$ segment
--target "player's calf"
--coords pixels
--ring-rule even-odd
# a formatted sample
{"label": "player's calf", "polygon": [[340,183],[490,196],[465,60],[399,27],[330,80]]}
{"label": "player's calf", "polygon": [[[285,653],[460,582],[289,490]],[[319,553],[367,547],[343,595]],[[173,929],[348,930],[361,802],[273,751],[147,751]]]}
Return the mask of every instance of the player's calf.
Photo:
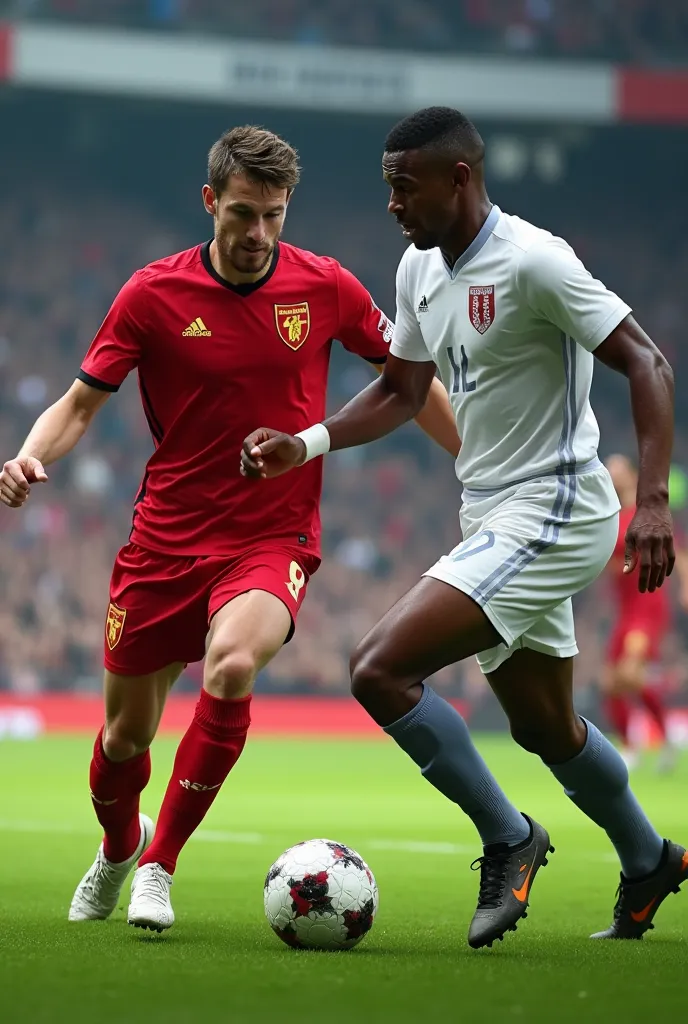
{"label": "player's calf", "polygon": [[[191,723],[180,743],[160,812],[155,840],[139,864],[148,871],[136,876],[132,904],[132,923],[141,924],[150,914],[156,891],[160,897],[174,872],[180,852],[209,810],[226,778],[243,751],[250,723],[250,692],[255,674],[285,642],[291,623],[291,617],[283,602],[272,594],[256,589],[242,594],[223,605],[213,617],[204,672],[204,685]],[[172,919],[168,892],[158,924],[164,929]],[[154,917],[150,926],[156,926]]]}
{"label": "player's calf", "polygon": [[639,878],[655,871],[662,855],[663,841],[635,797],[630,787],[628,770],[618,751],[591,722],[586,721],[587,732],[585,745],[577,755],[566,761],[548,765],[549,769],[563,787],[566,794],[591,820],[604,829],[618,853],[624,875],[629,878]]}
{"label": "player's calf", "polygon": [[210,808],[227,776],[243,751],[250,723],[250,696],[234,700],[222,700],[211,695],[203,688],[196,706],[194,717],[177,750],[171,776],[161,807],[155,839],[139,865],[158,865],[170,876],[174,873],[179,854]]}
{"label": "player's calf", "polygon": [[122,675],[106,669],[104,680],[106,719],[102,734],[102,750],[108,760],[116,764],[129,761],[144,754],[149,748],[155,737],[169,691],[181,672],[184,665],[175,662],[155,672],[141,675]]}
{"label": "player's calf", "polygon": [[105,731],[101,730],[95,741],[89,772],[89,780],[92,803],[97,817],[103,829],[103,855],[109,862],[122,863],[130,858],[139,843],[141,832],[139,811],[140,795],[149,781],[151,770],[150,754],[147,748],[142,753],[124,760],[114,760],[107,754],[104,741]]}

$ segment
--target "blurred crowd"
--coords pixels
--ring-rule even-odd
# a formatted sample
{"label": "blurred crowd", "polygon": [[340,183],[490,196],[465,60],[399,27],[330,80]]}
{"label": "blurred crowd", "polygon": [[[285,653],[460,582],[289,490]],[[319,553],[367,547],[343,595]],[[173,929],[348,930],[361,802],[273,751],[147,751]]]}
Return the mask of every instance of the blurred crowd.
{"label": "blurred crowd", "polygon": [[[100,685],[103,629],[109,575],[115,551],[128,537],[132,503],[151,444],[134,379],[109,400],[73,456],[49,468],[50,483],[35,487],[26,509],[0,511],[0,688],[26,693],[44,689],[95,689]],[[313,580],[296,635],[261,678],[260,688],[281,691],[346,693],[349,651],[367,630],[437,557],[460,540],[457,512],[461,493],[448,455],[432,446],[413,424],[375,446],[331,455],[326,462],[323,565]],[[69,387],[97,325],[121,283],[134,268],[193,243],[149,211],[125,199],[74,197],[44,191],[29,204],[0,203],[0,236],[5,240],[0,257],[0,451],[3,460],[15,454],[37,415]],[[688,247],[671,243],[667,220],[665,247],[660,235],[648,261],[645,227],[626,225],[625,236],[601,222],[593,233],[572,230],[571,238],[592,269],[623,292],[681,373],[687,366],[678,331],[688,312],[684,282],[688,274]],[[393,256],[382,258],[380,244],[365,236],[365,223],[340,212],[356,239],[330,221],[330,239],[321,221],[302,216],[293,241],[338,256],[369,285],[382,305],[392,311]],[[371,370],[361,361],[338,354],[331,374],[330,404],[337,407],[369,382]],[[598,405],[606,449],[633,450],[630,420],[611,390]],[[599,670],[601,633],[595,605],[583,600],[578,615],[586,647],[577,672],[590,682]],[[481,685],[473,665],[443,672],[436,684],[447,692],[470,692]],[[688,412],[681,406],[677,457],[688,465]],[[182,688],[198,685],[198,666],[182,682]],[[376,248],[374,265],[365,255]]]}
{"label": "blurred crowd", "polygon": [[37,17],[160,29],[290,41],[296,43],[444,51],[525,54],[607,59],[646,63],[685,63],[688,32],[688,6],[684,0],[374,0],[353,4],[348,0],[254,0],[250,3],[228,3],[223,0],[0,0],[0,17]]}

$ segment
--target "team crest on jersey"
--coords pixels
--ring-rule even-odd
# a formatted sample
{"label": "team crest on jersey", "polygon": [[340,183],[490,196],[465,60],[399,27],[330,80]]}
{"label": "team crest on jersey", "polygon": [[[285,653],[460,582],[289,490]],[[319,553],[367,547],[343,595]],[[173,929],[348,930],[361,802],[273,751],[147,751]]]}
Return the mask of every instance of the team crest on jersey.
{"label": "team crest on jersey", "polygon": [[469,318],[472,325],[481,335],[485,333],[494,321],[495,309],[494,285],[489,286],[470,286],[469,291]]}
{"label": "team crest on jersey", "polygon": [[308,301],[289,305],[274,305],[275,318],[278,333],[281,339],[287,346],[296,351],[304,344],[310,331],[310,313]]}
{"label": "team crest on jersey", "polygon": [[108,646],[111,652],[115,648],[120,641],[126,617],[126,610],[119,607],[112,602],[109,604],[106,622],[106,637]]}

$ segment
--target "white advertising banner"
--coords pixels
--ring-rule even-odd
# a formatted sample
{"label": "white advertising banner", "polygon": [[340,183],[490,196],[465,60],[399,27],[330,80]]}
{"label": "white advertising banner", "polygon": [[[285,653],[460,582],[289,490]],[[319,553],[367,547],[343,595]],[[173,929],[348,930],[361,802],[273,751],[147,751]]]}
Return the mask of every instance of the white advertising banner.
{"label": "white advertising banner", "polygon": [[464,108],[474,116],[563,121],[610,121],[616,118],[616,76],[611,65],[486,58],[445,57],[374,50],[356,50],[300,45],[165,36],[136,32],[24,24],[15,26],[11,79],[20,84],[87,91],[244,105],[250,104],[365,114],[381,113],[402,114],[426,105],[445,104]]}

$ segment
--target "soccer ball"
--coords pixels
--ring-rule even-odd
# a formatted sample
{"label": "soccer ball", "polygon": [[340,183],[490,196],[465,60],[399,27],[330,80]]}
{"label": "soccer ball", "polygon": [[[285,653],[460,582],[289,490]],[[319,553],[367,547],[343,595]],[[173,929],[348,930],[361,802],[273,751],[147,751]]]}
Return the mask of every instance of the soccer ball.
{"label": "soccer ball", "polygon": [[356,945],[371,928],[378,906],[378,889],[371,871],[358,854],[342,844],[325,839],[315,839],[297,844],[284,852],[268,871],[264,888],[264,904],[266,916],[271,927],[284,942],[292,947],[325,950],[349,949]]}

